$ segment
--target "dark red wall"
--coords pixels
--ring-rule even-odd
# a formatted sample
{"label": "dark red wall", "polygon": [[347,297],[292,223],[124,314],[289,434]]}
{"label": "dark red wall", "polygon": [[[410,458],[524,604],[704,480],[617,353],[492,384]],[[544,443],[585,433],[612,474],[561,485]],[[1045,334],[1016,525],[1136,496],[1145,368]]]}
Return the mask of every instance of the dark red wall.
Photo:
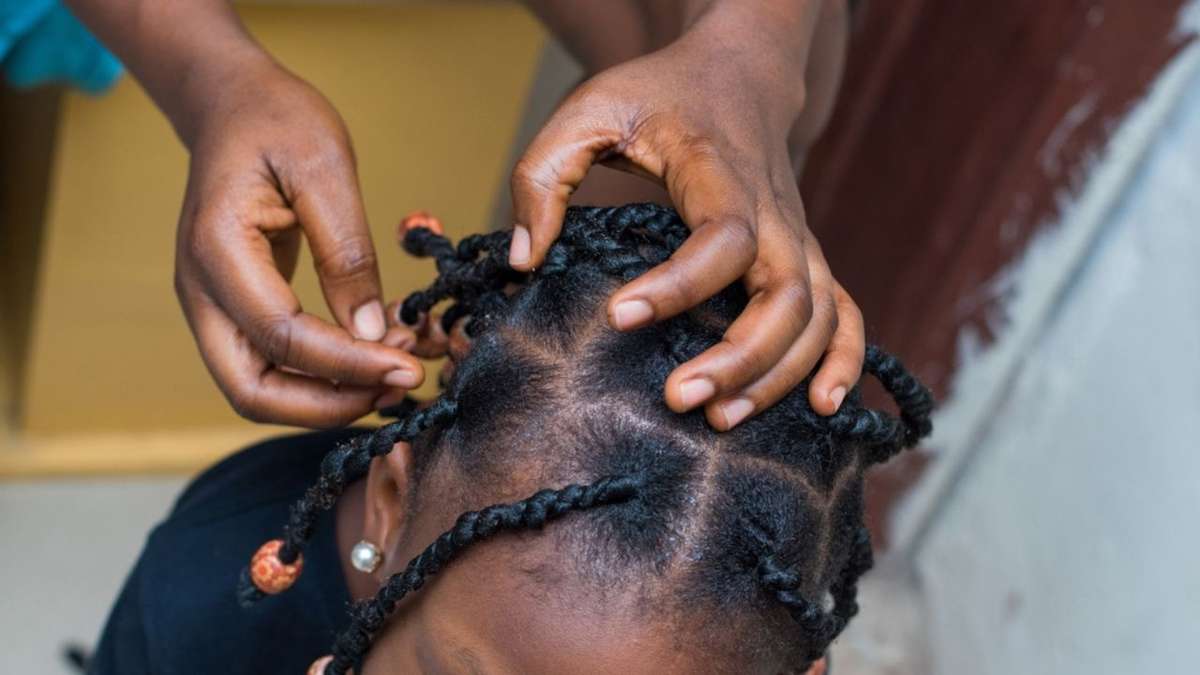
{"label": "dark red wall", "polygon": [[[901,356],[942,397],[953,373],[957,335],[972,324],[987,336],[986,320],[995,307],[985,284],[1020,252],[1038,226],[1055,218],[1058,195],[1079,185],[1085,175],[1086,159],[1098,150],[1119,121],[1185,41],[1176,31],[1181,0],[869,0],[857,22],[845,85],[831,127],[813,152],[802,183],[809,223],[821,242],[836,275],[859,303],[867,320],[869,338]],[[870,510],[877,531],[893,500],[915,481],[927,460],[918,453],[879,471],[873,479]]]}

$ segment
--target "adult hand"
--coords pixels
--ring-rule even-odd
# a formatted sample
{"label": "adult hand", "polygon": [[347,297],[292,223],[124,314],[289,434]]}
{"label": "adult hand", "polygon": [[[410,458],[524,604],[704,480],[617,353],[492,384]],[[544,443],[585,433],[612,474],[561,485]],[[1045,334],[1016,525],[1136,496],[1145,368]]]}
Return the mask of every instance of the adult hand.
{"label": "adult hand", "polygon": [[519,269],[536,268],[559,233],[569,197],[595,162],[630,171],[661,182],[693,234],[670,260],[615,292],[608,306],[609,321],[618,330],[632,330],[690,309],[740,278],[751,299],[745,311],[729,328],[721,342],[679,368],[667,379],[665,397],[670,408],[682,412],[704,404],[708,420],[717,429],[728,429],[780,399],[820,365],[809,386],[810,405],[821,414],[833,414],[860,374],[865,345],[862,316],[851,298],[835,280],[807,224],[787,144],[788,134],[803,110],[805,57],[816,13],[799,11],[813,2],[778,4],[799,9],[795,15],[758,11],[747,2],[715,5],[676,41],[662,49],[599,73],[567,98],[532,143],[513,171],[512,188],[516,220],[510,262]]}
{"label": "adult hand", "polygon": [[[353,153],[345,127],[333,107],[311,87],[267,59],[243,66],[213,89],[187,140],[191,150],[190,172],[178,233],[176,256],[176,290],[206,365],[235,410],[248,419],[313,427],[341,425],[370,412],[379,398],[420,385],[424,375],[419,361],[402,349],[404,340],[387,339],[376,259],[359,191]],[[324,295],[337,326],[304,311],[288,283],[295,266],[301,235],[309,242]]]}

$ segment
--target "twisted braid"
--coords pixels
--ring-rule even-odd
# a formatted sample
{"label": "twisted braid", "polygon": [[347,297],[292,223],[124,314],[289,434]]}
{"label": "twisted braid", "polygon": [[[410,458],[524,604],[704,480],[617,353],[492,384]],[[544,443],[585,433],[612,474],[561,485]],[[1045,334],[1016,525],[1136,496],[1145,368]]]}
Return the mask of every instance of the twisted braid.
{"label": "twisted braid", "polygon": [[[611,208],[569,209],[560,238],[549,251],[536,277],[554,276],[590,264],[606,274],[628,281],[665,260],[686,240],[689,230],[673,209],[645,204]],[[800,416],[805,425],[817,432],[814,438],[831,448],[836,440],[861,446],[867,464],[882,463],[904,448],[913,446],[931,431],[932,394],[894,357],[871,344],[865,354],[864,371],[878,379],[897,404],[899,417],[861,406],[861,389],[854,387],[836,414],[828,418],[806,408]],[[508,301],[501,288],[510,281],[531,282],[531,275],[517,275],[507,266],[508,232],[466,238],[453,253],[455,264],[447,263],[452,247],[446,239],[427,231],[413,231],[405,241],[405,248],[414,255],[435,257],[445,276],[425,291],[410,297],[409,315],[415,320],[418,311],[427,311],[434,301],[453,296],[456,302],[444,315],[447,328],[463,316],[472,315],[472,334],[486,328],[492,315],[502,314]],[[801,576],[769,550],[760,557],[756,571],[762,586],[784,605],[801,629],[814,638],[816,644],[829,644],[857,612],[857,579],[872,566],[869,532],[862,527],[853,541],[851,556],[829,591],[834,601],[831,609],[800,594]],[[707,335],[684,316],[665,321],[665,350],[675,364],[686,362],[706,349],[720,335]],[[820,657],[822,649],[805,656],[811,661]],[[761,540],[765,534],[760,530],[754,535]]]}
{"label": "twisted braid", "polygon": [[[609,275],[628,281],[667,259],[687,238],[689,230],[674,210],[654,204],[641,204],[618,207],[594,208],[570,207],[560,239],[552,246],[535,277],[554,276],[588,264]],[[416,257],[434,257],[441,275],[429,288],[412,294],[405,302],[401,317],[410,324],[444,298],[456,300],[443,316],[443,325],[447,330],[461,317],[473,317],[467,333],[476,337],[490,325],[494,317],[504,314],[509,301],[503,290],[508,283],[529,283],[534,276],[512,270],[506,260],[511,233],[502,232],[466,237],[455,249],[445,237],[420,228],[409,231],[404,240],[405,249]],[[827,417],[805,410],[805,422],[812,428],[845,441],[855,442],[869,449],[869,464],[884,462],[906,447],[911,447],[931,431],[932,395],[896,358],[871,344],[866,351],[863,370],[877,378],[896,401],[901,417],[862,407],[860,390],[853,389],[835,416]],[[679,364],[695,357],[710,345],[712,336],[699,333],[684,317],[667,321],[667,353]]]}
{"label": "twisted braid", "polygon": [[856,390],[853,405],[846,405],[827,421],[830,431],[840,438],[861,444],[866,449],[868,462],[872,464],[885,462],[903,449],[914,446],[932,431],[931,415],[934,404],[931,392],[906,370],[899,359],[870,344],[867,348],[863,370],[878,379],[896,403],[901,414],[898,419],[881,411],[863,408],[859,405],[860,395]]}
{"label": "twisted braid", "polygon": [[[768,550],[759,557],[756,573],[763,588],[788,610],[794,621],[809,635],[815,637],[815,645],[827,645],[838,637],[858,611],[857,594],[857,580],[874,565],[869,530],[865,527],[859,527],[852,543],[849,557],[829,589],[832,606],[827,608],[821,603],[805,597],[800,591],[803,581],[802,576],[792,567],[781,561],[773,550]],[[809,665],[824,655],[825,646],[816,646],[804,656]],[[800,671],[807,670],[807,664]]]}
{"label": "twisted braid", "polygon": [[[596,288],[600,277],[629,281],[670,257],[690,234],[688,228],[673,210],[655,205],[643,204],[609,208],[568,208],[560,238],[550,247],[542,267],[527,274],[508,267],[509,231],[465,237],[456,247],[446,238],[422,227],[408,231],[402,245],[413,256],[434,258],[439,275],[431,285],[408,296],[402,304],[401,318],[411,325],[445,299],[451,301],[441,319],[447,332],[459,320],[469,318],[467,333],[474,338],[517,310],[512,285],[523,287],[523,292],[551,294],[553,307],[569,308],[579,292]],[[568,512],[628,501],[646,492],[638,502],[662,519],[662,501],[652,495],[664,488],[656,474],[624,465],[583,475],[612,475],[594,483],[538,492],[527,499],[467,513],[383,586],[376,597],[353,606],[350,626],[338,637],[329,673],[346,673],[363,655],[397,603],[421,587],[468,546],[505,530],[536,529]],[[929,434],[933,398],[897,359],[873,346],[867,348],[864,371],[876,377],[897,403],[899,417],[863,407],[860,388],[851,389],[837,413],[827,418],[812,411],[802,390],[781,402],[790,426],[771,429],[766,446],[776,443],[832,458],[843,445],[859,448],[860,468],[883,461]],[[857,581],[872,564],[869,534],[860,522],[847,552],[844,541],[826,555],[832,568],[802,572],[769,533],[787,532],[797,524],[786,519],[770,527],[743,521],[755,544],[752,587],[784,606],[804,636],[802,659],[817,660],[857,611]],[[366,474],[371,458],[388,453],[397,441],[411,441],[427,430],[457,424],[458,402],[444,396],[423,411],[401,406],[397,422],[339,444],[323,461],[319,479],[292,509],[278,556],[284,564],[298,558],[320,512],[329,509],[348,484]],[[746,305],[740,287],[733,287],[704,309],[674,317],[643,335],[658,336],[643,357],[677,364],[690,360],[719,340],[730,311]],[[473,386],[460,367],[453,390],[463,402]],[[807,597],[819,579],[829,579],[828,604]],[[262,597],[243,574],[238,597],[248,603]],[[522,375],[504,371],[506,380],[481,383],[479,391],[495,392]],[[756,493],[737,495],[739,510],[762,495],[765,487],[754,481]],[[655,378],[645,368],[624,376],[631,380]],[[485,359],[508,359],[514,354],[494,351]],[[566,283],[540,283],[560,276]],[[725,533],[716,542],[736,541]],[[791,469],[806,471],[798,462]]]}
{"label": "twisted braid", "polygon": [[[688,228],[673,210],[655,204],[641,204],[622,207],[591,209],[571,206],[566,220],[571,224],[550,249],[542,266],[535,274],[541,278],[562,274],[582,264],[595,266],[606,274],[626,280],[632,279],[667,259],[688,235]],[[510,283],[522,284],[530,281],[534,275],[513,270],[506,261],[512,232],[499,232],[465,237],[456,248],[443,236],[424,228],[415,228],[406,233],[403,243],[405,250],[414,256],[434,258],[440,276],[428,288],[414,292],[401,305],[401,319],[411,325],[442,300],[453,299],[455,304],[442,315],[443,327],[448,330],[456,320],[470,314],[474,326],[469,331],[476,335],[486,329],[492,317],[501,314],[508,301],[503,289]]]}
{"label": "twisted braid", "polygon": [[[389,453],[396,442],[411,441],[428,428],[444,425],[456,416],[457,406],[454,401],[440,397],[425,409],[413,412],[404,418],[373,431],[359,435],[340,443],[323,458],[319,478],[291,508],[278,556],[279,561],[284,564],[291,564],[298,559],[305,545],[310,540],[318,514],[333,507],[347,485],[366,475],[371,459]],[[248,566],[241,571],[236,593],[240,605],[248,606],[262,599],[266,594],[254,584]]]}
{"label": "twisted braid", "polygon": [[624,502],[635,498],[642,481],[636,476],[604,477],[588,485],[573,484],[557,490],[542,490],[523,500],[511,503],[494,505],[460,515],[454,526],[445,532],[409,563],[404,570],[392,576],[374,598],[357,603],[351,610],[352,621],[349,627],[338,636],[335,643],[332,662],[327,668],[327,675],[343,675],[361,659],[369,649],[373,635],[378,631],[399,602],[408,594],[420,589],[426,582],[469,546],[504,531],[540,529],[547,523],[571,512]]}

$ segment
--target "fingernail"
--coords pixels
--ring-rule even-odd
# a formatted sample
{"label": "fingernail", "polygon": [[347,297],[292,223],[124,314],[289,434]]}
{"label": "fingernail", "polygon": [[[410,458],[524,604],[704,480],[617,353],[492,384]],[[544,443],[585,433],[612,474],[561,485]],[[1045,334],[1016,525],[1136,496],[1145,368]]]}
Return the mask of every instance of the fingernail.
{"label": "fingernail", "polygon": [[716,388],[710,379],[699,377],[683,382],[680,386],[680,395],[683,405],[689,409],[698,405],[706,401],[716,394]]}
{"label": "fingernail", "polygon": [[531,254],[531,244],[530,235],[528,229],[522,226],[518,225],[513,228],[509,260],[510,265],[523,265],[529,262]]}
{"label": "fingernail", "polygon": [[354,311],[353,316],[354,329],[357,337],[364,340],[377,341],[383,337],[386,331],[385,319],[381,302],[377,300],[373,300],[364,304]]}
{"label": "fingernail", "polygon": [[613,320],[618,330],[627,330],[639,327],[650,322],[654,317],[654,309],[646,300],[636,299],[619,302],[613,309]]}
{"label": "fingernail", "polygon": [[844,399],[847,392],[846,388],[843,386],[838,386],[831,391],[828,398],[834,403],[834,412],[841,408],[840,407]]}
{"label": "fingernail", "polygon": [[720,409],[725,418],[726,422],[727,428],[733,428],[753,412],[754,408],[753,402],[745,398],[738,398],[721,404]]}
{"label": "fingernail", "polygon": [[418,382],[418,378],[416,374],[406,369],[397,369],[386,373],[382,379],[382,383],[388,386],[406,388],[411,388],[417,386]]}

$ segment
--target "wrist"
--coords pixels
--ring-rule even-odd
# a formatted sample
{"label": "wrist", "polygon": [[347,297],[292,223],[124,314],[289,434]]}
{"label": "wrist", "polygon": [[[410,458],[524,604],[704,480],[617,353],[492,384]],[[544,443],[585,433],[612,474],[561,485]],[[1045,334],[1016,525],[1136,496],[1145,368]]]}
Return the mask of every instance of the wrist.
{"label": "wrist", "polygon": [[766,109],[770,116],[786,129],[802,114],[806,100],[805,78],[809,53],[820,11],[820,3],[816,0],[761,1],[731,0],[695,0],[690,4],[695,15],[677,42],[683,47],[704,55],[710,69],[730,74],[725,78],[736,82],[741,97]]}
{"label": "wrist", "polygon": [[199,136],[212,119],[239,105],[238,101],[255,95],[265,87],[270,78],[285,72],[260,46],[247,40],[240,44],[231,44],[197,54],[191,54],[179,63],[174,80],[160,100],[160,106],[174,127],[183,144],[191,149]]}

